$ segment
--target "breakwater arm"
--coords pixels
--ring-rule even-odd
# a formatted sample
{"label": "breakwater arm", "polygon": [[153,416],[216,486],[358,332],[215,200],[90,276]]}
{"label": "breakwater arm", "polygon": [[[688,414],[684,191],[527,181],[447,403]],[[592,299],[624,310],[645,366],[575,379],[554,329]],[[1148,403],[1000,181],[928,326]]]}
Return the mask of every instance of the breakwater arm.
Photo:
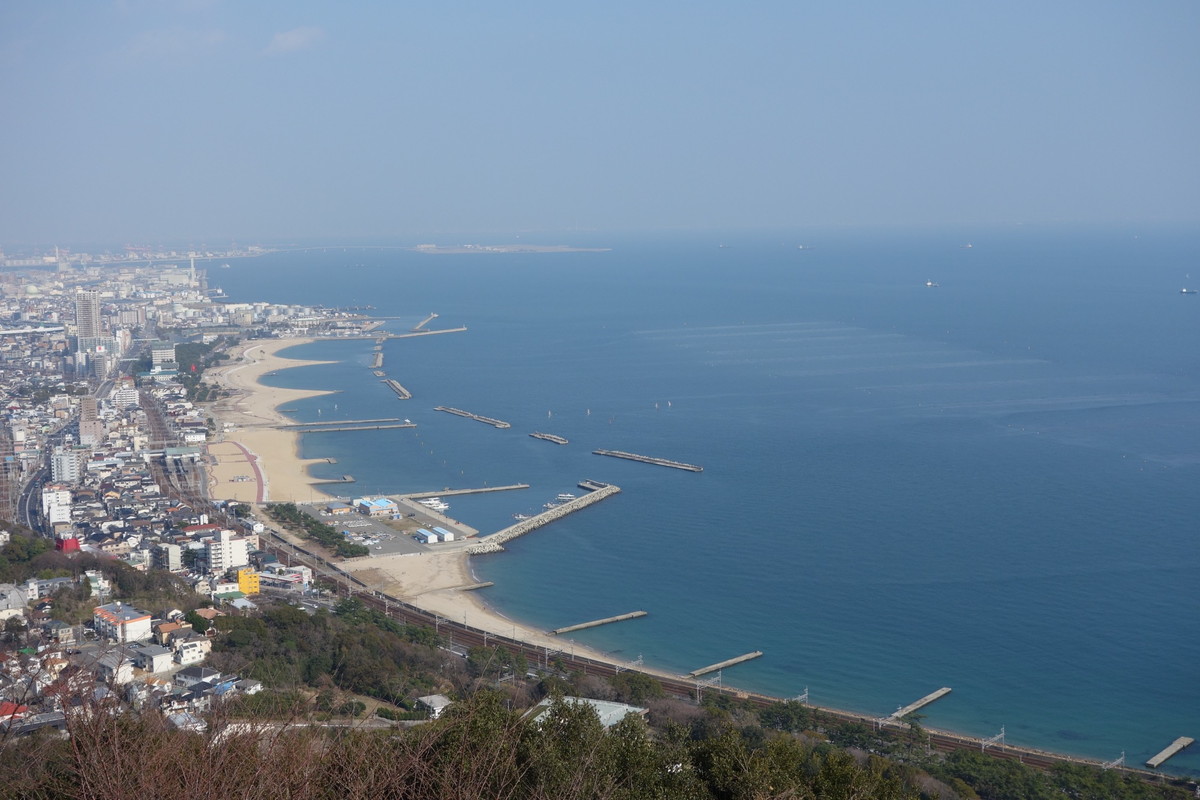
{"label": "breakwater arm", "polygon": [[411,392],[397,381],[393,379],[385,379],[382,382],[392,389],[399,399],[405,400],[413,398]]}
{"label": "breakwater arm", "polygon": [[695,472],[703,472],[703,467],[696,465],[621,451],[600,449],[592,451],[595,454],[618,458]]}
{"label": "breakwater arm", "polygon": [[510,423],[500,420],[476,414],[452,407],[436,406],[435,410],[479,421],[493,426],[500,429],[506,429],[511,427]]}
{"label": "breakwater arm", "polygon": [[619,487],[609,484],[603,484],[600,488],[580,497],[567,502],[481,539],[480,542],[467,550],[468,554],[475,555],[504,551],[502,544],[609,497],[621,491]]}

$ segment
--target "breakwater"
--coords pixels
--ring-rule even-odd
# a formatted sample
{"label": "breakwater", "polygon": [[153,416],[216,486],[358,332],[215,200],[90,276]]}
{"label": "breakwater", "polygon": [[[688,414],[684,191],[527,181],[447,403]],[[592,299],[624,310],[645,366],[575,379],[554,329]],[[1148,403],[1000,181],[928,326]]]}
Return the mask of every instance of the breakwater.
{"label": "breakwater", "polygon": [[478,543],[467,550],[468,554],[473,555],[502,552],[504,543],[523,535],[620,492],[620,487],[610,484],[599,484],[588,482],[602,487],[591,491],[585,495],[543,512],[481,539]]}
{"label": "breakwater", "polygon": [[488,424],[500,429],[504,429],[511,428],[511,424],[504,421],[476,414],[452,407],[436,406],[435,410],[471,419]]}
{"label": "breakwater", "polygon": [[539,432],[529,433],[530,437],[539,439],[562,445],[568,444],[569,442],[566,438],[556,435]]}
{"label": "breakwater", "polygon": [[696,465],[660,458],[613,450],[598,449],[593,451],[594,454],[629,460],[695,472],[703,472],[703,467]]}
{"label": "breakwater", "polygon": [[577,624],[558,628],[548,632],[553,635],[558,635],[608,624],[647,616],[648,612],[644,610],[640,610],[624,614]]}
{"label": "breakwater", "polygon": [[392,389],[399,399],[404,400],[411,399],[413,394],[397,381],[393,379],[385,379],[382,382]]}
{"label": "breakwater", "polygon": [[763,656],[763,651],[753,651],[748,653],[694,670],[688,673],[690,677],[695,678],[708,673],[719,670]]}

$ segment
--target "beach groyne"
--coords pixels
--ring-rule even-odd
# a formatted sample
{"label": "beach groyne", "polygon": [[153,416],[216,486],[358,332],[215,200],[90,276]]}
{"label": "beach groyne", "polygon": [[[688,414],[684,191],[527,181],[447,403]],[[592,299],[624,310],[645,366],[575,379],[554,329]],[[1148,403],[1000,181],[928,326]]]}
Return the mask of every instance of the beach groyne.
{"label": "beach groyne", "polygon": [[763,656],[763,651],[753,651],[748,653],[691,671],[687,674],[693,678],[751,660]]}
{"label": "beach groyne", "polygon": [[570,441],[563,437],[557,435],[540,432],[529,433],[530,437],[550,442],[561,445],[566,445]]}
{"label": "beach groyne", "polygon": [[647,616],[648,612],[644,610],[640,610],[632,612],[568,626],[557,628],[548,632],[553,635],[558,635],[591,628],[613,623]]}
{"label": "beach groyne", "polygon": [[587,494],[564,503],[481,539],[478,544],[474,545],[467,550],[467,554],[474,555],[502,552],[504,543],[523,535],[620,492],[620,487],[610,484],[602,484],[600,488],[591,491]]}

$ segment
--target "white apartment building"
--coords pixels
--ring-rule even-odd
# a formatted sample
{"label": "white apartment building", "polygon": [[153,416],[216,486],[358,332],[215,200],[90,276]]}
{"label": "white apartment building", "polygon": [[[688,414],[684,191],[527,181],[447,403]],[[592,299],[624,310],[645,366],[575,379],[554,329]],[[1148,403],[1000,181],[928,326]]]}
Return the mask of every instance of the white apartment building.
{"label": "white apartment building", "polygon": [[152,635],[150,614],[119,602],[99,606],[94,609],[93,623],[97,636],[120,643],[150,639]]}
{"label": "white apartment building", "polygon": [[205,543],[205,559],[210,573],[220,575],[230,570],[249,565],[249,543],[243,538],[234,536],[233,532],[229,530],[221,530],[215,539],[210,540]]}

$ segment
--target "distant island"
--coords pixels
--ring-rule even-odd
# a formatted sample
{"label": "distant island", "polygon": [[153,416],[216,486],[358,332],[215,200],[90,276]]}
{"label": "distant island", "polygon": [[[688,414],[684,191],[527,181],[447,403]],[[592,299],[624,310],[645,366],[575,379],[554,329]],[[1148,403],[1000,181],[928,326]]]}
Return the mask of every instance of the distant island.
{"label": "distant island", "polygon": [[421,244],[411,249],[417,252],[436,254],[491,253],[558,253],[581,252],[608,252],[612,248],[585,248],[560,245],[509,244],[497,245],[486,245],[470,244],[443,246],[432,244]]}

